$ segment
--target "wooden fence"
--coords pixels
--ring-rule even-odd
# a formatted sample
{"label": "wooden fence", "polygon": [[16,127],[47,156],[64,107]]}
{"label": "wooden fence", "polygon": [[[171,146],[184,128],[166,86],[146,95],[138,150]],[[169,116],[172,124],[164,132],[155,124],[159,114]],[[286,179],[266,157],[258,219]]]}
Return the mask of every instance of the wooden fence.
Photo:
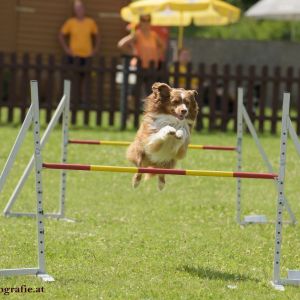
{"label": "wooden fence", "polygon": [[[46,58],[42,55],[32,56],[25,54],[20,58],[15,54],[0,53],[0,117],[2,123],[21,122],[24,118],[30,102],[29,91],[29,79],[38,79],[41,104],[41,108],[45,110],[45,121],[48,122],[62,94],[63,80],[67,78],[72,81],[71,102],[71,124],[78,124],[78,113],[83,111],[83,125],[101,125],[118,126],[123,130],[128,126],[138,127],[140,120],[142,108],[142,99],[155,81],[167,82],[174,86],[182,86],[188,89],[194,88],[198,91],[197,101],[200,107],[196,129],[200,130],[204,128],[211,130],[218,129],[224,131],[231,130],[236,127],[236,89],[240,86],[245,88],[245,103],[250,116],[260,132],[269,131],[276,134],[280,119],[283,91],[288,91],[292,93],[292,119],[296,124],[297,132],[300,133],[300,71],[290,67],[283,71],[280,67],[270,69],[266,66],[258,70],[255,66],[245,67],[238,65],[226,65],[222,66],[201,64],[197,66],[189,64],[185,73],[180,73],[179,66],[175,63],[172,70],[163,63],[158,71],[152,66],[147,70],[141,70],[139,63],[136,70],[129,69],[130,58],[113,58],[109,61],[103,57],[98,57],[87,62],[84,66],[77,60],[71,65],[65,57],[60,60],[51,55]],[[95,118],[91,118],[91,113],[96,114]],[[20,114],[14,114],[16,110],[20,110]],[[103,123],[107,120],[108,124]]]}

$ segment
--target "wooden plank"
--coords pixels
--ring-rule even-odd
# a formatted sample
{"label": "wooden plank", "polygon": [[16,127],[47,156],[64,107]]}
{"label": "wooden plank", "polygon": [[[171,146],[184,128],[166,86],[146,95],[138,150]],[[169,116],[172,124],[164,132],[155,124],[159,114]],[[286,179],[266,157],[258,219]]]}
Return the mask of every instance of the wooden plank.
{"label": "wooden plank", "polygon": [[205,71],[205,64],[201,63],[198,67],[198,95],[196,98],[199,108],[196,125],[196,130],[201,130],[203,127],[203,112],[204,100],[203,102],[204,96],[204,88],[203,83],[204,85]]}
{"label": "wooden plank", "polygon": [[[243,67],[242,65],[238,65],[236,66],[235,75],[236,79],[235,80],[235,90],[237,94],[237,89],[240,87],[242,87],[243,79]],[[234,129],[236,132],[237,128],[237,101],[235,101],[234,112]]]}
{"label": "wooden plank", "polygon": [[[97,93],[96,114],[96,124],[100,126],[102,125],[102,115],[103,109],[104,103],[103,105],[104,95],[104,84],[106,77],[106,71],[105,73],[106,63],[104,57],[100,57],[98,61],[97,79]],[[115,88],[111,85],[111,89]]]}
{"label": "wooden plank", "polygon": [[267,93],[268,81],[268,77],[269,71],[268,66],[263,66],[262,70],[261,79],[261,84],[259,102],[259,130],[261,133],[264,132],[265,116],[265,106],[267,102]]}
{"label": "wooden plank", "polygon": [[271,133],[274,134],[276,133],[277,125],[278,104],[279,102],[279,94],[280,88],[279,90],[280,84],[281,69],[278,65],[274,70],[273,87],[273,91],[271,109],[272,107],[271,124]]}
{"label": "wooden plank", "polygon": [[230,67],[227,63],[224,67],[223,72],[223,90],[224,90],[222,102],[221,106],[222,110],[221,112],[222,114],[221,130],[225,132],[227,129],[227,125],[229,118],[228,114],[229,104],[229,83],[230,71]]}
{"label": "wooden plank", "polygon": [[216,64],[212,64],[214,65],[211,65],[211,75],[209,89],[209,109],[210,113],[209,120],[209,130],[213,130],[215,128],[216,120],[216,95],[217,81],[218,67]]}

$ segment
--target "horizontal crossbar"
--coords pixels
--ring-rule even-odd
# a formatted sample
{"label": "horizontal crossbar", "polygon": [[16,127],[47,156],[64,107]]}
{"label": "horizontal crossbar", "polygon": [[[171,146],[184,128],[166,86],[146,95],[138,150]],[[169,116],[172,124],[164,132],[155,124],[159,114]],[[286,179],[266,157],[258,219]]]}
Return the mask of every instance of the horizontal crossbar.
{"label": "horizontal crossbar", "polygon": [[278,177],[278,175],[274,173],[266,173],[244,172],[230,172],[220,171],[198,170],[170,169],[154,168],[147,168],[127,167],[113,166],[93,165],[77,164],[55,163],[43,163],[43,168],[50,169],[78,170],[87,171],[117,172],[130,173],[140,173],[163,174],[177,175],[198,176],[225,177],[251,178],[264,179],[274,179]]}
{"label": "horizontal crossbar", "polygon": [[[92,140],[84,140],[73,139],[69,140],[70,145],[71,144],[79,144],[98,145],[118,146],[126,146],[130,145],[131,142],[127,141],[120,141]],[[201,145],[191,144],[188,146],[190,149],[207,150],[216,150],[231,151],[235,151],[237,147],[229,146],[223,146],[205,145]]]}

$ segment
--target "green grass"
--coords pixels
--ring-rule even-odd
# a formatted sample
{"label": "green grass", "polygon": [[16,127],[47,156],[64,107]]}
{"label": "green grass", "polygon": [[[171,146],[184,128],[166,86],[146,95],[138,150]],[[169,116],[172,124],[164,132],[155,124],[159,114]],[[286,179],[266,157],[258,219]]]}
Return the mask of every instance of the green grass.
{"label": "green grass", "polygon": [[[300,299],[300,290],[296,287],[287,287],[285,293],[272,290],[269,283],[272,278],[274,224],[239,227],[235,221],[235,194],[236,184],[234,179],[179,176],[168,176],[165,190],[161,193],[157,189],[155,179],[145,182],[136,190],[131,189],[131,174],[88,172],[69,172],[67,178],[67,199],[66,216],[77,220],[76,224],[53,220],[45,220],[46,238],[46,260],[48,273],[55,277],[55,282],[47,284],[29,276],[1,278],[0,288],[18,286],[25,284],[29,287],[45,287],[45,294],[21,294],[24,299],[142,299]],[[29,218],[0,218],[1,253],[0,268],[36,267],[36,241],[35,222]],[[273,183],[265,180],[243,180],[243,214],[264,213],[273,221],[275,215],[276,193]],[[68,161],[80,163],[126,165],[125,148],[70,145]],[[235,154],[229,152],[199,151],[191,150],[186,158],[178,164],[178,168],[222,170],[235,171]],[[286,270],[300,268],[300,249],[299,226],[284,225],[282,276],[286,276]],[[288,159],[286,193],[297,218],[300,218],[299,186],[300,162],[290,141],[288,149]],[[33,150],[32,138],[29,133],[1,195],[1,209],[3,209]],[[46,170],[43,174],[45,211],[52,212],[58,209],[60,171]],[[70,136],[74,138],[94,139],[133,140],[134,131],[123,132],[80,127],[71,129]],[[244,171],[266,171],[252,140],[247,134],[244,140]],[[34,211],[35,203],[34,178],[31,174],[14,208],[15,211]],[[0,154],[0,170],[4,164],[18,131],[19,126],[0,126],[1,149]],[[235,134],[204,133],[194,133],[192,143],[235,145]],[[52,162],[59,161],[61,132],[57,129],[53,133],[43,153],[44,161]],[[279,136],[264,135],[261,140],[274,166],[278,169]],[[18,298],[18,294],[10,294],[10,299]],[[235,285],[237,289],[229,289],[229,285]]]}

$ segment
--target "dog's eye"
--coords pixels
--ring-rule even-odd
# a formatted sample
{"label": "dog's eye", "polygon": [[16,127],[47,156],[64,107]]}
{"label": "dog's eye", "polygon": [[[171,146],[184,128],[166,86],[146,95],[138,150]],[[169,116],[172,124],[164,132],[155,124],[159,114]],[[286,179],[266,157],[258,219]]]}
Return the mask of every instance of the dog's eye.
{"label": "dog's eye", "polygon": [[184,101],[183,101],[185,105],[189,106],[190,105],[190,101],[188,99],[184,99]]}
{"label": "dog's eye", "polygon": [[177,105],[181,102],[177,99],[173,99],[175,100],[172,100],[172,104]]}

